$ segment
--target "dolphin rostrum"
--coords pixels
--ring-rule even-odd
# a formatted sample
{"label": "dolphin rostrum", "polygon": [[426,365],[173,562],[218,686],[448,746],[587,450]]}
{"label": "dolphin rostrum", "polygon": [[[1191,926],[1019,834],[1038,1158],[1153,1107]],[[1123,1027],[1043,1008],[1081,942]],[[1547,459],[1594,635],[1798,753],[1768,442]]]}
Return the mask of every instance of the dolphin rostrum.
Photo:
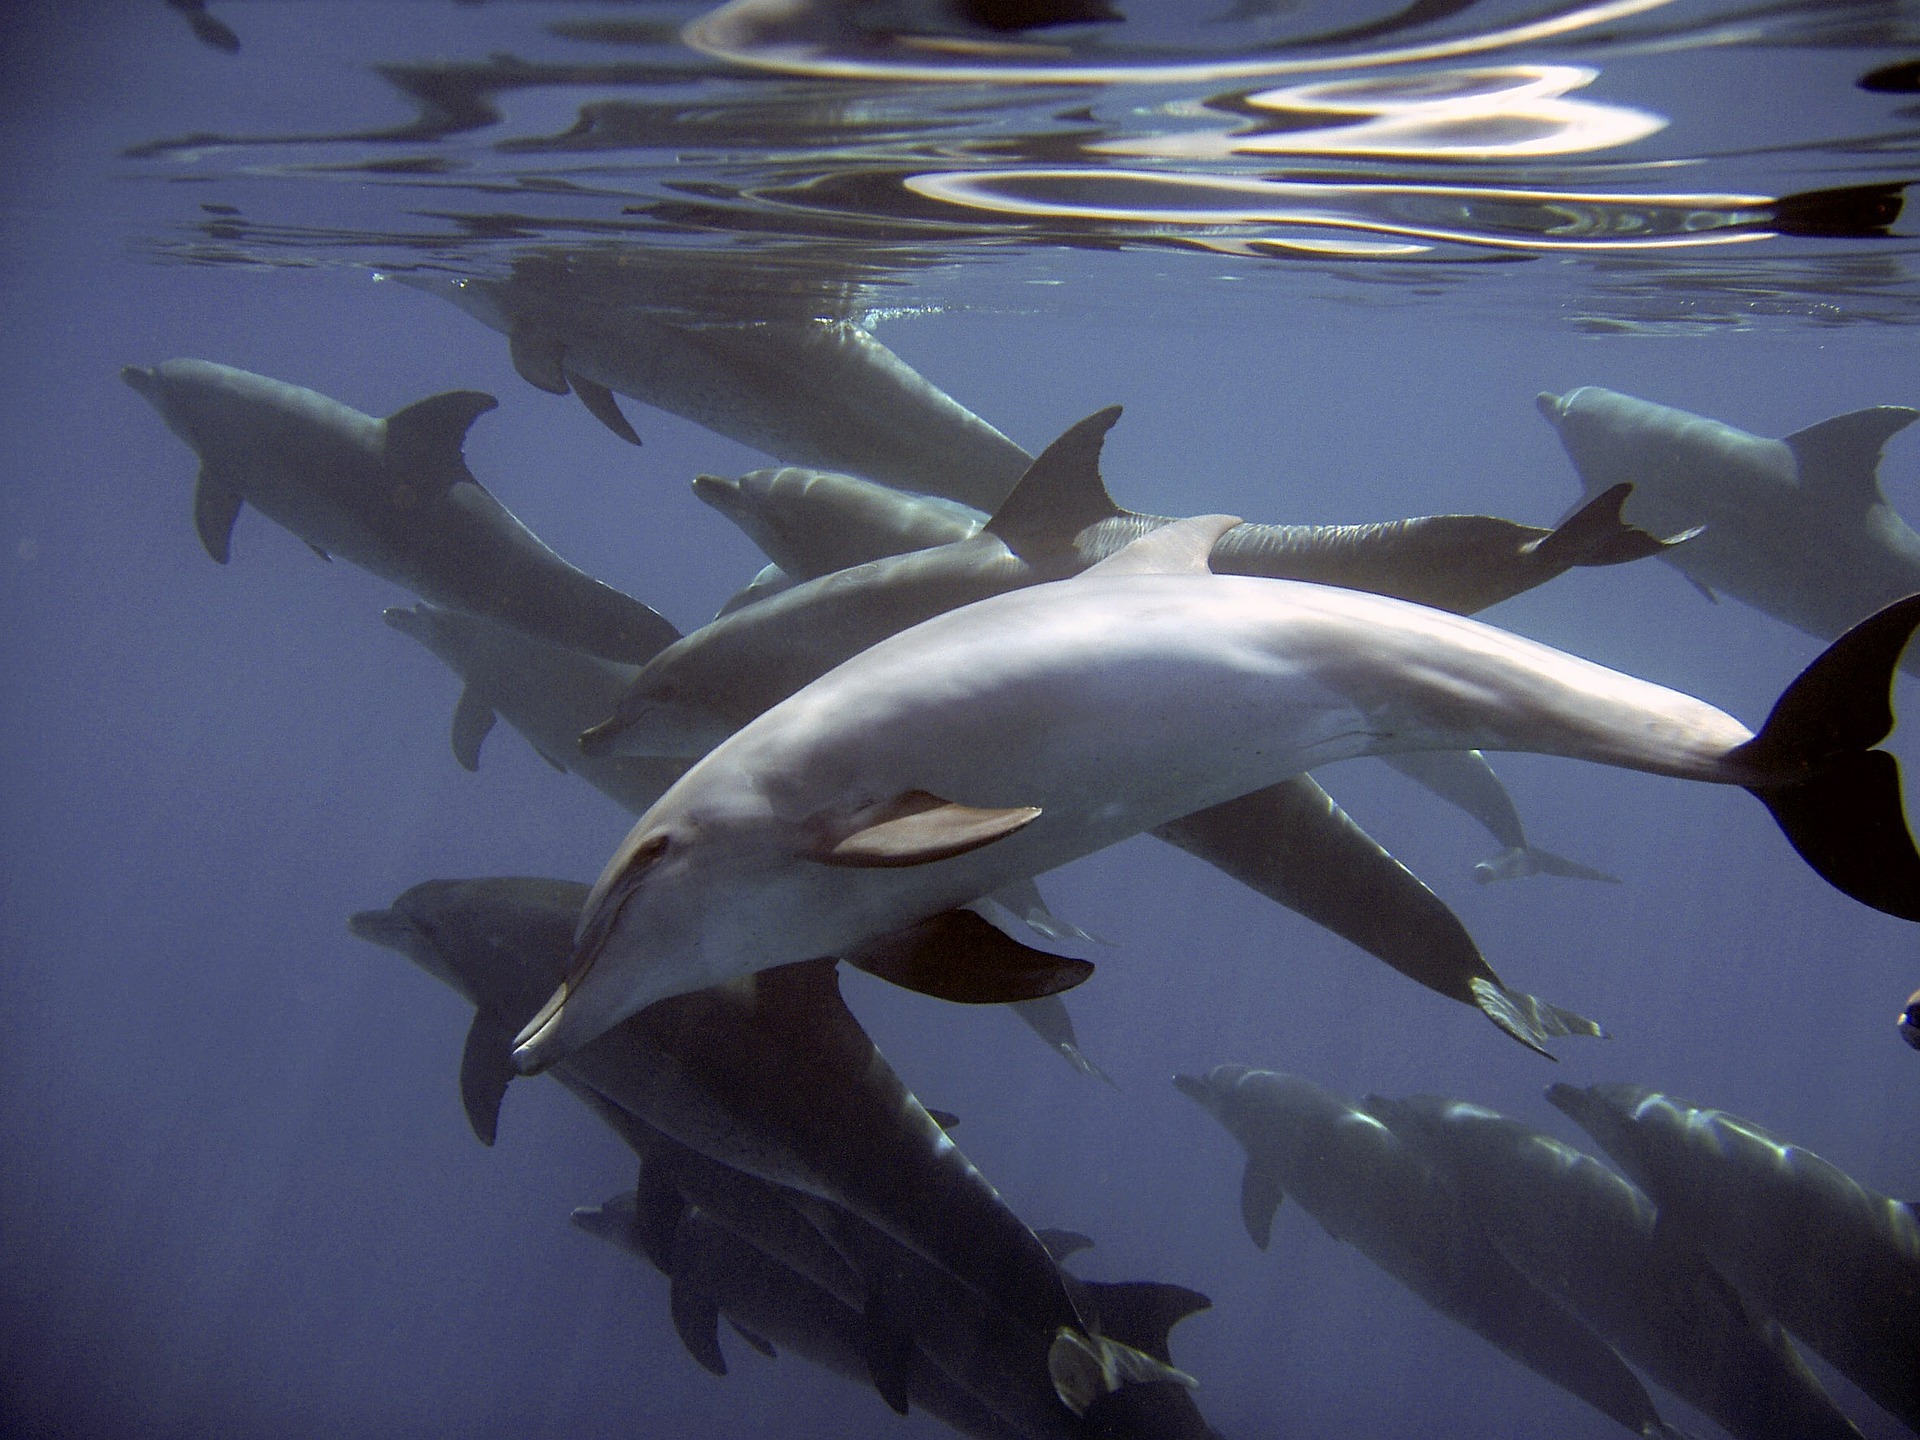
{"label": "dolphin rostrum", "polygon": [[1473,1330],[1509,1355],[1642,1437],[1678,1435],[1663,1423],[1646,1391],[1614,1350],[1507,1261],[1486,1237],[1472,1210],[1415,1148],[1365,1111],[1299,1076],[1223,1064],[1203,1076],[1174,1075],[1174,1085],[1212,1114],[1247,1153],[1240,1198],[1243,1222],[1256,1245],[1267,1248],[1275,1211],[1289,1193],[1329,1234],[1348,1243],[1438,1311]]}
{"label": "dolphin rostrum", "polygon": [[1897,761],[1873,747],[1892,729],[1889,675],[1920,619],[1920,596],[1898,603],[1847,633],[1788,689],[1759,734],[1704,702],[1447,612],[1329,586],[1208,574],[1205,558],[1231,517],[1203,517],[1154,532],[1076,579],[1005,593],[929,620],[856,656],[747,725],[693,767],[635,827],[605,867],[583,914],[571,975],[519,1037],[516,1064],[535,1071],[651,1002],[787,960],[848,952],[870,937],[925,923],[987,891],[1339,758],[1414,749],[1520,749],[1749,789],[1765,802],[1805,860],[1839,889],[1887,913],[1920,920],[1920,863],[1902,813]]}
{"label": "dolphin rostrum", "polygon": [[1604,1084],[1583,1088],[1555,1084],[1546,1098],[1588,1132],[1657,1205],[1659,1231],[1702,1251],[1738,1288],[1910,1428],[1920,1432],[1920,1217],[1913,1206],[1877,1193],[1818,1156],[1725,1111],[1706,1109],[1635,1084]]}
{"label": "dolphin rostrum", "polygon": [[1738,1440],[1860,1440],[1860,1433],[1834,1405],[1773,1318],[1750,1307],[1699,1250],[1684,1244],[1657,1223],[1655,1205],[1646,1195],[1593,1158],[1533,1128],[1478,1105],[1429,1095],[1394,1101],[1369,1095],[1362,1107],[1436,1167],[1504,1258],[1657,1382],[1708,1415]]}
{"label": "dolphin rostrum", "polygon": [[439,605],[493,617],[541,638],[619,662],[639,664],[676,638],[679,632],[650,608],[568,564],[538,539],[470,475],[462,455],[463,437],[475,418],[496,406],[493,396],[471,391],[452,391],[415,402],[381,421],[314,391],[206,360],[176,359],[151,368],[124,367],[122,377],[202,459],[194,502],[196,530],[212,559],[226,563],[233,527],[243,504],[251,504],[327,558],[336,554]]}
{"label": "dolphin rostrum", "polygon": [[[1586,386],[1560,396],[1541,394],[1538,408],[1556,430],[1589,495],[1619,483],[1633,484],[1630,512],[1643,525],[1701,527],[1695,539],[1662,555],[1710,598],[1722,591],[1823,641],[1832,639],[1865,616],[1920,587],[1920,537],[1889,504],[1876,474],[1884,445],[1920,415],[1911,407],[1879,406],[1834,417],[1774,441],[1710,419],[1598,387]],[[1920,674],[1920,657],[1908,657],[1905,668]]]}

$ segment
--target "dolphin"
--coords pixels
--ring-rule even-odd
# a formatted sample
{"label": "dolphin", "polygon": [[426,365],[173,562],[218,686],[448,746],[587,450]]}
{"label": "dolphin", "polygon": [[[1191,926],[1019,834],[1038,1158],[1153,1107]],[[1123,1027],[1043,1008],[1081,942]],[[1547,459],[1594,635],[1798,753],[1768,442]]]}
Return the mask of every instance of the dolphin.
{"label": "dolphin", "polygon": [[[1831,640],[1865,616],[1920,587],[1920,538],[1888,503],[1876,475],[1884,445],[1920,415],[1912,407],[1880,406],[1837,416],[1773,441],[1722,423],[1606,389],[1590,386],[1538,398],[1541,412],[1557,432],[1588,494],[1625,482],[1635,486],[1629,512],[1643,525],[1702,527],[1695,540],[1662,555],[1710,598],[1722,591],[1819,639]],[[1908,657],[1904,668],[1920,674],[1920,657]]]}
{"label": "dolphin", "polygon": [[1908,1045],[1916,1049],[1920,1049],[1920,990],[1916,990],[1909,998],[1898,1022],[1899,1032]]}
{"label": "dolphin", "polygon": [[1502,847],[1501,852],[1473,866],[1473,879],[1482,884],[1538,874],[1616,884],[1619,877],[1531,845],[1511,796],[1480,751],[1423,751],[1381,756],[1382,761],[1476,819]]}
{"label": "dolphin", "polygon": [[1837,1409],[1772,1318],[1752,1309],[1698,1250],[1679,1243],[1657,1225],[1653,1201],[1599,1162],[1546,1134],[1478,1105],[1429,1095],[1394,1100],[1369,1095],[1362,1106],[1437,1169],[1507,1261],[1658,1383],[1708,1415],[1737,1440],[1860,1440],[1860,1431]]}
{"label": "dolphin", "polygon": [[1336,1239],[1344,1240],[1438,1311],[1472,1330],[1521,1363],[1641,1436],[1672,1436],[1644,1389],[1616,1352],[1511,1265],[1488,1240],[1473,1212],[1419,1153],[1368,1113],[1301,1077],[1222,1064],[1204,1076],[1174,1075],[1174,1085],[1212,1114],[1248,1154],[1241,1192],[1242,1219],[1256,1246],[1268,1248],[1273,1215],[1288,1193]]}
{"label": "dolphin", "polygon": [[575,569],[547,547],[472,477],[462,457],[463,437],[475,418],[496,406],[493,396],[471,391],[445,392],[410,405],[381,421],[311,390],[209,361],[177,358],[151,368],[126,366],[120,374],[202,459],[194,502],[196,530],[211,558],[226,564],[233,525],[247,502],[326,557],[337,554],[437,605],[489,616],[540,638],[618,662],[638,665],[678,637],[678,631],[647,606]]}
{"label": "dolphin", "polygon": [[1551,1086],[1546,1098],[1588,1132],[1657,1205],[1659,1231],[1700,1250],[1754,1303],[1772,1315],[1911,1429],[1920,1430],[1920,1219],[1914,1207],[1874,1192],[1825,1160],[1725,1111],[1701,1108],[1639,1085],[1603,1084],[1589,1087]]}
{"label": "dolphin", "polygon": [[452,723],[452,750],[467,771],[478,770],[481,746],[500,716],[554,769],[575,774],[635,815],[644,812],[687,767],[687,761],[631,756],[585,757],[573,742],[581,726],[600,714],[631,682],[638,669],[546,642],[493,619],[425,604],[390,608],[382,613],[387,625],[424,645],[464,682]]}
{"label": "dolphin", "polygon": [[[692,1149],[764,1179],[833,1201],[1047,1334],[1082,1323],[1045,1248],[903,1085],[840,998],[832,960],[784,967],[649,1008],[567,1061],[563,1074]],[[352,916],[352,933],[406,955],[476,1005],[460,1069],[463,1102],[476,1133],[490,1144],[510,1077],[509,1040],[566,970],[572,930],[587,888],[556,879],[428,881],[409,889],[387,909]]]}
{"label": "dolphin", "polygon": [[759,305],[748,315],[717,280],[669,293],[621,258],[579,252],[562,256],[522,256],[507,280],[403,276],[404,282],[438,295],[509,338],[514,367],[530,384],[554,394],[576,393],[593,414],[624,440],[640,443],[614,398],[614,391],[674,413],[782,461],[856,473],[883,483],[991,508],[1006,496],[1029,462],[1025,451],[914,370],[866,329],[849,319],[799,312],[769,314]]}
{"label": "dolphin", "polygon": [[1896,604],[1842,637],[1786,693],[1759,734],[1704,702],[1447,612],[1331,586],[1208,574],[1205,557],[1232,517],[1203,517],[1155,532],[1073,580],[1005,593],[935,618],[873,646],[759,717],[702,759],[641,819],[604,868],[583,913],[570,977],[518,1038],[515,1064],[536,1071],[648,1003],[791,959],[843,953],[869,937],[922,923],[997,887],[1340,758],[1415,749],[1520,749],[1748,789],[1765,802],[1805,860],[1840,890],[1890,914],[1920,919],[1920,864],[1902,812],[1897,761],[1873,747],[1891,730],[1890,675],[1920,616],[1920,596]]}
{"label": "dolphin", "polygon": [[[1174,523],[1170,518],[1121,510],[1108,493],[1098,465],[1105,437],[1121,412],[1112,406],[1072,426],[1029,467],[1012,496],[973,537],[814,577],[760,602],[736,610],[667,647],[647,665],[611,717],[582,735],[583,751],[696,756],[830,668],[911,625],[992,595],[1077,574],[1141,537]],[[1215,572],[1318,582],[1372,591],[1466,613],[1517,594],[1580,564],[1610,564],[1660,551],[1665,542],[1621,524],[1623,489],[1609,492],[1551,533],[1486,516],[1437,516],[1365,526],[1263,526],[1237,522],[1216,540],[1208,562]],[[805,570],[781,563],[782,574],[801,578]],[[783,549],[776,561],[800,562]]]}

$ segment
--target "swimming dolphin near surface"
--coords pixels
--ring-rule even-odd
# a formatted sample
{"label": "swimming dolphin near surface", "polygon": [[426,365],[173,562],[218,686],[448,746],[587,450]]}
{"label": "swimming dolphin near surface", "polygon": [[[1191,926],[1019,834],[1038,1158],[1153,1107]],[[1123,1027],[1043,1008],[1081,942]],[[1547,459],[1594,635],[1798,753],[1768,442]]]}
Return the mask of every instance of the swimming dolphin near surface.
{"label": "swimming dolphin near surface", "polygon": [[1640,1382],[1607,1344],[1513,1267],[1486,1238],[1471,1204],[1463,1201],[1417,1151],[1368,1113],[1301,1077],[1223,1064],[1204,1076],[1174,1075],[1174,1085],[1214,1116],[1248,1154],[1241,1192],[1242,1219],[1254,1244],[1267,1249],[1274,1212],[1288,1193],[1332,1236],[1351,1245],[1438,1311],[1471,1329],[1521,1363],[1641,1436],[1672,1436]]}
{"label": "swimming dolphin near surface", "polygon": [[[1831,640],[1866,615],[1920,588],[1920,538],[1892,508],[1880,486],[1876,471],[1886,442],[1914,421],[1920,410],[1885,405],[1841,415],[1773,441],[1722,423],[1590,385],[1560,396],[1541,394],[1538,407],[1561,439],[1588,495],[1623,482],[1635,486],[1628,511],[1640,525],[1703,527],[1694,539],[1662,556],[1709,596],[1722,591],[1817,638]],[[1920,674],[1920,657],[1908,657],[1904,668]]]}
{"label": "swimming dolphin near surface", "polygon": [[[652,1007],[567,1060],[562,1078],[586,1086],[655,1128],[720,1162],[841,1205],[1047,1334],[1082,1323],[1049,1255],[895,1075],[839,996],[833,961],[818,959]],[[390,908],[352,916],[352,933],[406,955],[476,1005],[461,1067],[461,1096],[476,1134],[491,1144],[502,1099],[512,1077],[511,1038],[564,974],[585,887],[554,879],[429,881],[407,890]]]}
{"label": "swimming dolphin near surface", "polygon": [[[624,440],[640,442],[614,400],[614,391],[669,411],[780,460],[863,475],[882,483],[991,508],[1008,494],[1030,460],[1026,452],[922,376],[858,323],[809,313],[740,315],[716,285],[668,295],[622,288],[645,278],[618,256],[579,255],[522,257],[508,280],[403,275],[395,278],[440,296],[509,338],[514,366],[530,384],[554,394],[576,393],[591,412]],[[713,313],[685,313],[689,304],[707,304]]]}
{"label": "swimming dolphin near surface", "polygon": [[1708,1415],[1737,1440],[1860,1440],[1860,1433],[1833,1404],[1774,1320],[1750,1307],[1702,1254],[1657,1226],[1654,1202],[1604,1165],[1557,1139],[1482,1106],[1429,1095],[1393,1100],[1368,1095],[1362,1106],[1437,1169],[1506,1260],[1655,1381]]}
{"label": "swimming dolphin near surface", "polygon": [[475,418],[498,404],[491,395],[456,390],[415,402],[381,421],[311,390],[212,362],[178,358],[152,368],[125,366],[121,377],[154,406],[165,422],[202,459],[194,502],[196,529],[211,558],[226,564],[232,530],[243,504],[251,504],[327,558],[335,554],[438,605],[490,616],[544,639],[615,661],[638,664],[678,637],[678,631],[648,607],[570,565],[549,549],[473,478],[462,457],[462,439]]}
{"label": "swimming dolphin near surface", "polygon": [[1075,579],[1002,594],[924,622],[854,657],[745,727],[693,767],[634,828],[603,870],[584,911],[571,975],[519,1037],[515,1064],[536,1071],[648,1003],[787,960],[842,953],[869,937],[924,922],[1022,875],[1038,874],[1127,837],[1340,758],[1413,749],[1517,749],[1746,788],[1763,800],[1812,868],[1855,899],[1904,918],[1920,918],[1920,864],[1902,812],[1897,761],[1873,747],[1891,730],[1890,674],[1920,617],[1920,596],[1897,604],[1845,635],[1786,691],[1759,735],[1708,704],[1453,614],[1330,586],[1209,574],[1205,557],[1232,517],[1204,517],[1159,530]]}
{"label": "swimming dolphin near surface", "polygon": [[1583,1088],[1554,1084],[1546,1098],[1588,1132],[1657,1205],[1660,1231],[1701,1251],[1743,1292],[1910,1428],[1920,1432],[1920,1217],[1913,1206],[1878,1194],[1819,1157],[1727,1112],[1699,1107],[1636,1084],[1603,1084]]}

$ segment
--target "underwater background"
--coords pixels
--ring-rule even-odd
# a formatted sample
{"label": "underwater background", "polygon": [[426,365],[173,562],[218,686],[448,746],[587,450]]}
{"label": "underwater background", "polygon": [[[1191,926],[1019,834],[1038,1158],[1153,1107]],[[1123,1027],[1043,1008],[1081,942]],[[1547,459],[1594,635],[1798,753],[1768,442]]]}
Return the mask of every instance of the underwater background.
{"label": "underwater background", "polygon": [[[653,307],[795,307],[864,320],[906,362],[1032,452],[1100,406],[1124,405],[1102,468],[1121,505],[1165,514],[1334,523],[1464,511],[1551,526],[1580,496],[1577,475],[1533,397],[1599,384],[1776,437],[1861,406],[1917,404],[1913,229],[1897,217],[1920,131],[1912,78],[1859,83],[1920,53],[1920,17],[1902,5],[1427,6],[1359,35],[1358,6],[1136,5],[1097,63],[1185,65],[1151,81],[781,73],[686,49],[676,34],[702,7],[666,4],[214,3],[238,50],[195,37],[191,5],[31,2],[0,16],[0,350],[8,480],[0,490],[5,745],[0,1084],[0,1421],[16,1436],[920,1436],[947,1432],[829,1374],[732,1344],[724,1380],[696,1369],[673,1334],[663,1278],[568,1225],[568,1213],[633,1185],[626,1148],[549,1081],[513,1085],[492,1150],[468,1133],[455,1080],[469,1007],[398,956],[350,936],[345,919],[434,876],[595,876],[631,818],[499,726],[470,775],[447,747],[458,680],[379,615],[408,596],[245,511],[226,567],[211,564],[192,531],[193,459],[117,372],[194,355],[310,387],[375,416],[448,388],[499,395],[465,444],[472,473],[563,557],[692,629],[765,562],[687,483],[771,462],[679,416],[623,400],[641,449],[516,375],[504,339],[411,280],[500,275],[530,254],[670,255]],[[1094,978],[1067,997],[1085,1051],[1115,1083],[1076,1074],[1002,1010],[945,1005],[842,969],[847,999],[916,1095],[960,1117],[955,1139],[1027,1222],[1092,1235],[1082,1274],[1187,1284],[1213,1299],[1173,1340],[1207,1418],[1225,1437],[1608,1436],[1618,1428],[1426,1307],[1291,1205],[1262,1254],[1239,1222],[1240,1149],[1168,1081],[1227,1061],[1292,1071],[1345,1095],[1443,1093],[1483,1103],[1585,1145],[1540,1095],[1549,1082],[1635,1081],[1751,1118],[1893,1197],[1920,1197],[1920,1061],[1893,1026],[1920,973],[1913,932],[1822,885],[1745,794],[1529,755],[1493,757],[1537,843],[1621,878],[1473,883],[1486,835],[1375,760],[1315,772],[1346,809],[1449,902],[1508,981],[1602,1021],[1611,1039],[1558,1041],[1556,1065],[1223,875],[1143,836],[1045,877],[1053,910],[1100,936]],[[1234,128],[1261,87],[1522,65],[1586,67],[1582,101],[1663,121],[1501,153],[1328,148],[1129,158],[1094,145]],[[1821,644],[1654,561],[1568,573],[1484,618],[1758,720]],[[1296,177],[1332,188],[1274,218],[1202,192],[1215,179]],[[1523,39],[1375,66],[1368,52],[1499,32],[1568,15]],[[1919,512],[1920,441],[1894,438],[1880,472],[1895,506]],[[1170,205],[1089,171],[1185,166],[1200,177]],[[1791,230],[1759,199],[1874,186]],[[969,206],[908,190],[903,175],[986,176]],[[1901,1427],[1813,1361],[1866,1435]],[[1217,71],[1260,58],[1319,61],[1301,74]],[[1475,194],[1340,196],[1360,184]],[[1711,1424],[1662,1395],[1670,1420],[1705,1435]],[[1495,189],[1634,199],[1489,199]],[[1912,768],[1920,753],[1906,726],[1887,745]]]}

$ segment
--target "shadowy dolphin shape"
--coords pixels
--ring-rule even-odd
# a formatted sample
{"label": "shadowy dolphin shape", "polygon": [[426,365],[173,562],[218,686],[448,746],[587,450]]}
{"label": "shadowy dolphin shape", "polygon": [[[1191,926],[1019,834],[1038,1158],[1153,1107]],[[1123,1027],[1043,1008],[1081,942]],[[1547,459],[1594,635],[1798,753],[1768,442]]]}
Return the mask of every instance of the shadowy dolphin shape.
{"label": "shadowy dolphin shape", "polygon": [[1613,1350],[1506,1261],[1482,1232],[1475,1213],[1419,1154],[1383,1124],[1341,1098],[1297,1076],[1225,1064],[1202,1076],[1174,1075],[1174,1085],[1212,1114],[1248,1154],[1241,1194],[1242,1218],[1255,1245],[1267,1248],[1274,1212],[1288,1193],[1331,1235],[1352,1245],[1430,1306],[1476,1332],[1512,1357],[1642,1437],[1675,1435],[1660,1418],[1644,1388]]}
{"label": "shadowy dolphin shape", "polygon": [[[1722,591],[1819,639],[1831,640],[1869,614],[1920,587],[1920,536],[1891,508],[1876,475],[1884,445],[1920,415],[1912,407],[1880,406],[1844,414],[1773,441],[1664,405],[1591,386],[1538,398],[1540,411],[1555,428],[1589,495],[1622,482],[1634,485],[1630,511],[1641,524],[1700,527],[1696,539],[1662,556],[1712,599]],[[1904,668],[1920,675],[1920,657],[1908,657]]]}
{"label": "shadowy dolphin shape", "polygon": [[645,605],[574,568],[549,549],[473,478],[462,457],[463,436],[475,418],[498,404],[489,394],[461,390],[428,397],[380,421],[308,389],[208,361],[178,358],[152,368],[124,367],[121,377],[154,406],[165,422],[202,460],[195,495],[195,527],[211,558],[226,564],[233,526],[244,503],[250,503],[327,558],[335,554],[436,604],[495,618],[543,639],[619,662],[640,664],[679,636],[673,626]]}
{"label": "shadowy dolphin shape", "polygon": [[1551,1086],[1546,1098],[1589,1133],[1658,1206],[1658,1230],[1702,1251],[1738,1288],[1910,1428],[1920,1432],[1920,1217],[1913,1206],[1873,1192],[1828,1162],[1724,1111],[1705,1109],[1635,1084],[1603,1084],[1589,1087]]}

